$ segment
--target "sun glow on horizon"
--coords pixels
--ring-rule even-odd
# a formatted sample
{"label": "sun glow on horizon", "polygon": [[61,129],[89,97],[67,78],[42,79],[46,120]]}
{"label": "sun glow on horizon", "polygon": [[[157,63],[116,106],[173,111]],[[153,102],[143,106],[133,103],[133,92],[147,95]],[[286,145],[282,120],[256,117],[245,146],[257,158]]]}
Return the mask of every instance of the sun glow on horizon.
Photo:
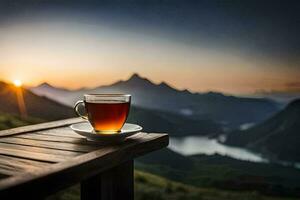
{"label": "sun glow on horizon", "polygon": [[[156,83],[165,82],[179,89],[187,89],[193,92],[218,91],[231,94],[246,94],[261,90],[287,90],[287,84],[298,85],[299,68],[287,67],[287,64],[261,58],[253,60],[253,55],[240,53],[226,46],[209,47],[198,45],[192,45],[173,39],[165,39],[165,37],[148,35],[138,31],[127,31],[112,27],[108,27],[102,23],[91,25],[83,23],[71,23],[63,18],[58,21],[54,19],[47,21],[25,22],[16,22],[8,26],[4,25],[1,26],[0,48],[2,53],[0,57],[0,79],[14,84],[17,88],[29,86],[35,86],[46,81],[55,86],[70,89],[78,89],[84,87],[96,87],[104,85],[108,85],[120,80],[126,80],[133,73],[137,72]],[[32,46],[32,37],[35,42]]]}
{"label": "sun glow on horizon", "polygon": [[23,84],[21,80],[16,79],[16,80],[13,81],[13,84],[17,87],[21,87]]}

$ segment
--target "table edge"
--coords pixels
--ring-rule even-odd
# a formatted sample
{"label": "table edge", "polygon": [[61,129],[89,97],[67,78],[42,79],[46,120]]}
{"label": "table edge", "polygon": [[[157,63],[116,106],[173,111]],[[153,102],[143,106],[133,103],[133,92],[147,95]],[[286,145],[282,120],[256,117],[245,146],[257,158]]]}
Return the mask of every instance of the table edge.
{"label": "table edge", "polygon": [[9,136],[19,134],[30,132],[55,128],[66,126],[73,124],[78,123],[85,121],[84,119],[76,117],[77,118],[71,118],[53,121],[42,123],[24,126],[10,129],[0,131],[0,138]]}
{"label": "table edge", "polygon": [[[51,165],[47,170],[39,170],[22,174],[12,177],[6,178],[0,181],[0,197],[9,197],[14,193],[11,191],[18,191],[30,195],[29,191],[34,187],[34,185],[38,186],[40,182],[55,182],[62,179],[66,175],[70,174],[74,175],[66,185],[70,186],[75,183],[80,181],[83,179],[104,171],[119,164],[136,158],[147,153],[167,147],[169,143],[169,138],[168,134],[160,133],[148,133],[157,135],[156,139],[151,138],[140,143],[135,143],[125,146],[125,150],[121,148],[117,150],[110,147],[105,150],[101,149],[90,152],[73,158],[67,161]],[[53,191],[46,186],[41,193],[49,192],[50,195]],[[78,173],[85,173],[85,175],[78,175]],[[101,164],[101,162],[106,162],[106,164]],[[140,148],[136,147],[137,144]],[[102,156],[97,154],[103,154]]]}

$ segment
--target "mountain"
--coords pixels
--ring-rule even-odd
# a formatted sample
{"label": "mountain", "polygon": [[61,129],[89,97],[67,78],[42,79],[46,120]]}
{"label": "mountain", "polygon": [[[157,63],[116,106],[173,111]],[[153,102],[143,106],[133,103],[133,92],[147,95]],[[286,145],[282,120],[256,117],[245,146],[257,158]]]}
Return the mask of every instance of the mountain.
{"label": "mountain", "polygon": [[280,102],[285,105],[292,101],[300,98],[300,91],[297,89],[293,90],[295,91],[276,91],[267,91],[261,90],[257,91],[253,94],[251,96],[261,97],[266,98],[272,99],[278,102]]}
{"label": "mountain", "polygon": [[207,119],[191,119],[180,115],[162,111],[154,110],[147,109],[138,107],[131,107],[129,116],[127,122],[138,124],[142,126],[144,131],[149,132],[162,132],[169,133],[173,138],[174,136],[178,137],[194,135],[212,135],[210,136],[216,135],[224,133],[223,132],[221,125],[211,120]]}
{"label": "mountain", "polygon": [[[74,113],[73,109],[68,106],[63,105],[47,98],[34,94],[26,89],[17,88],[12,85],[0,82],[0,113],[0,122],[3,117],[2,129],[14,127],[21,125],[25,125],[31,122],[28,118],[33,118],[42,119],[46,121],[59,119],[73,117]],[[192,119],[186,118],[178,114],[151,110],[132,106],[130,112],[128,119],[128,122],[140,124],[146,132],[165,132],[169,133],[173,136],[200,135],[208,135],[222,133],[222,129],[220,125],[210,120]],[[20,121],[18,104],[17,99],[17,90],[21,89],[23,94],[28,117]],[[43,84],[37,89],[48,92],[47,94],[60,94],[71,91],[53,87],[48,84]],[[16,115],[6,115],[10,113]],[[0,127],[1,129],[1,122]]]}
{"label": "mountain", "polygon": [[[259,193],[274,196],[289,196],[300,197],[300,190],[299,186],[300,176],[300,171],[295,168],[272,163],[259,163],[239,160],[217,154],[213,155],[204,155],[202,154],[190,156],[183,156],[168,149],[162,149],[137,159],[135,163],[135,169],[148,172],[176,181],[198,187],[210,187],[229,190],[242,191],[255,191]],[[252,199],[259,199],[254,197]]]}
{"label": "mountain", "polygon": [[44,122],[44,120],[34,118],[30,117],[25,118],[27,119],[22,118],[18,115],[4,113],[0,112],[0,130],[4,130],[6,129],[18,127],[28,125]]}
{"label": "mountain", "polygon": [[10,84],[4,82],[0,82],[0,111],[2,112],[14,114],[20,114],[19,110],[17,94],[17,90],[22,91],[25,106],[28,116],[49,121],[51,120],[55,120],[72,117],[74,116],[74,111],[69,107],[63,105],[57,102],[44,97],[39,96],[24,88],[17,88]]}
{"label": "mountain", "polygon": [[193,93],[187,90],[178,90],[163,82],[159,84],[156,84],[145,78],[144,78],[137,74],[133,74],[127,81],[118,81],[110,85],[98,87],[90,89],[83,88],[78,90],[73,90],[71,91],[53,87],[45,84],[32,88],[31,91],[48,97],[66,105],[73,106],[76,101],[82,98],[83,94],[88,93],[128,93],[132,94],[132,103],[137,106],[145,108],[166,111],[186,116],[190,118],[199,119],[211,119],[219,123],[221,123],[230,127],[233,126],[235,127],[245,123],[257,123],[267,118],[279,110],[278,104],[271,100],[260,98],[245,98],[225,95],[221,93],[212,92],[204,93]]}
{"label": "mountain", "polygon": [[55,87],[51,85],[48,83],[44,82],[37,87],[31,88],[29,88],[32,92],[40,96],[44,96],[50,99],[52,99],[57,101],[63,104],[68,105],[68,103],[62,100],[62,101],[57,100],[61,98],[58,97],[62,97],[66,94],[70,93],[72,91],[67,89]]}
{"label": "mountain", "polygon": [[[240,192],[218,189],[214,188],[198,187],[193,186],[179,182],[173,181],[169,179],[143,171],[138,170],[134,169],[134,200],[181,200],[189,200],[241,200],[239,199],[248,200],[252,199],[267,200],[292,200],[292,198],[276,197],[267,196],[253,191]],[[47,200],[79,200],[80,194],[80,185],[78,184],[54,194],[47,198]]]}
{"label": "mountain", "polygon": [[227,137],[226,144],[238,146],[246,147],[258,152],[264,153],[274,159],[284,160],[289,161],[300,161],[300,98],[288,104],[286,108],[266,121],[258,125],[248,129],[244,131],[236,131],[232,133]]}

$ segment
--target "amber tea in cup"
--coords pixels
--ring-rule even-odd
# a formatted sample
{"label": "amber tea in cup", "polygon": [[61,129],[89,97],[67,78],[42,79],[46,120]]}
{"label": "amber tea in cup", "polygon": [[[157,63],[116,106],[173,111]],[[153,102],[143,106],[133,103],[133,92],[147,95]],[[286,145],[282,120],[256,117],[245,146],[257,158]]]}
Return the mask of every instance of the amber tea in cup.
{"label": "amber tea in cup", "polygon": [[[123,126],[126,120],[129,113],[130,108],[131,96],[127,94],[89,94],[84,96],[84,101],[79,101],[75,104],[74,108],[77,115],[89,120],[95,131],[103,133],[112,133],[119,132]],[[79,105],[84,105],[87,115],[87,116],[82,115],[78,110]]]}

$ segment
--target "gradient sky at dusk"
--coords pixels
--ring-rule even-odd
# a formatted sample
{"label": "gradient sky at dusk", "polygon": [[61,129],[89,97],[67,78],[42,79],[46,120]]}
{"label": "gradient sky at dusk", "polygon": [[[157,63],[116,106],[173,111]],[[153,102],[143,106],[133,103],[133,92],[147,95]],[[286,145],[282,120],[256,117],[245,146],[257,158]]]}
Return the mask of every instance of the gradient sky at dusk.
{"label": "gradient sky at dusk", "polygon": [[46,81],[56,86],[61,86],[70,88],[89,87],[112,83],[117,80],[128,78],[132,73],[136,72],[157,82],[165,81],[180,89],[187,88],[193,91],[202,91],[213,90],[231,93],[249,93],[259,90],[273,90],[300,91],[300,4],[295,1],[171,1],[116,1],[102,1],[88,0],[62,1],[58,4],[53,1],[28,1],[5,1],[0,8],[0,79],[7,81],[22,79],[26,85],[33,85]]}

